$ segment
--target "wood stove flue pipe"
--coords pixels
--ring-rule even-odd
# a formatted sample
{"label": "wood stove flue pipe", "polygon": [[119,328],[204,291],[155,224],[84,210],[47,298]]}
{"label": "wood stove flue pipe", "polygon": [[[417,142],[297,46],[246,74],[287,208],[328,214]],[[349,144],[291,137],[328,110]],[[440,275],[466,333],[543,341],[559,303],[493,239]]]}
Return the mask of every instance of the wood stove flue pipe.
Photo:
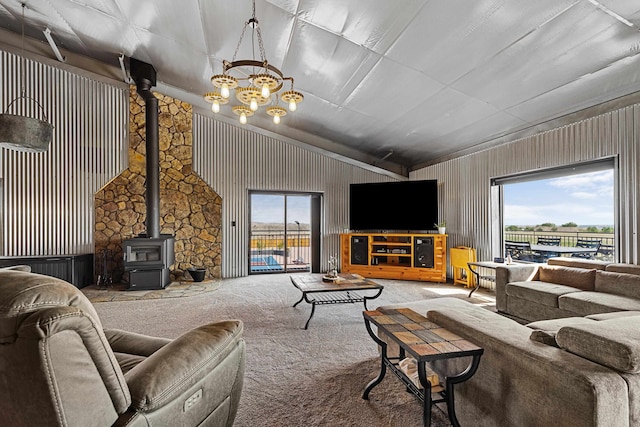
{"label": "wood stove flue pipe", "polygon": [[152,65],[131,58],[130,63],[131,75],[136,84],[138,94],[145,100],[146,138],[145,144],[146,148],[146,223],[147,238],[160,238],[160,181],[159,174],[160,170],[159,159],[159,115],[158,100],[150,90],[156,83],[156,71]]}

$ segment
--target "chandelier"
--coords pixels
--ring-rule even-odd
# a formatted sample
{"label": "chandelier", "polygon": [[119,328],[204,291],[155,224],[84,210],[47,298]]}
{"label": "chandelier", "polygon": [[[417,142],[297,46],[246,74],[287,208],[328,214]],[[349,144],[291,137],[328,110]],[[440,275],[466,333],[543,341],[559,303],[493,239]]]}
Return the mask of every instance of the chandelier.
{"label": "chandelier", "polygon": [[[223,60],[223,73],[211,76],[211,82],[216,89],[204,95],[205,100],[211,103],[213,113],[219,113],[221,105],[229,104],[232,89],[235,93],[235,98],[241,103],[231,107],[232,112],[239,116],[239,122],[246,125],[248,117],[252,116],[260,107],[269,105],[266,109],[266,114],[273,117],[273,123],[280,124],[280,118],[287,114],[287,110],[278,104],[280,100],[288,104],[289,111],[295,111],[298,105],[304,98],[303,94],[293,89],[294,77],[285,77],[281,71],[267,61],[263,44],[262,36],[255,10],[255,0],[253,0],[253,10],[252,17],[245,23],[233,57],[231,61]],[[255,40],[257,36],[260,59],[255,59],[255,49],[252,49],[254,59],[236,60],[237,55],[243,40],[247,27],[251,27],[252,41],[252,47],[255,46]],[[281,92],[285,85],[285,81],[290,81],[290,89]]]}

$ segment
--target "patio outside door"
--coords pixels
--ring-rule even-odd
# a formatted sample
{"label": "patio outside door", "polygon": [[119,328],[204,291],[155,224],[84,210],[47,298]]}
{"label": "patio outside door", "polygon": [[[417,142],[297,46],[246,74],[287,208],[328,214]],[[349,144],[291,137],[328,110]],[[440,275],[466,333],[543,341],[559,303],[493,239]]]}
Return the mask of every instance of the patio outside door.
{"label": "patio outside door", "polygon": [[312,253],[312,237],[311,228],[312,196],[305,194],[261,193],[255,192],[250,194],[250,217],[251,225],[249,274],[276,273],[311,271]]}

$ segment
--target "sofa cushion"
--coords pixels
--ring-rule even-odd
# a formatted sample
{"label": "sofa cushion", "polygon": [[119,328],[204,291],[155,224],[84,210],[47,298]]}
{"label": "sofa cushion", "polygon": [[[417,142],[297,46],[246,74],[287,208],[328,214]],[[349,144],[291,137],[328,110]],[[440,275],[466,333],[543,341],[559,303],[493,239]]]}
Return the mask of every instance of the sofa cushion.
{"label": "sofa cushion", "polygon": [[558,298],[559,308],[575,313],[580,316],[584,316],[592,314],[633,310],[640,310],[640,299],[636,299],[618,295],[599,292],[583,291],[563,295]]}
{"label": "sofa cushion", "polygon": [[583,259],[584,258],[560,257],[548,258],[547,263],[549,265],[553,265],[578,268],[589,269],[604,270],[608,263],[604,261]]}
{"label": "sofa cushion", "polygon": [[640,275],[640,265],[632,264],[616,263],[606,265],[605,271],[631,274]]}
{"label": "sofa cushion", "polygon": [[543,282],[553,283],[583,290],[593,290],[595,285],[595,269],[587,269],[571,267],[553,266],[542,266],[539,270],[539,280]]}
{"label": "sofa cushion", "polygon": [[627,373],[640,373],[640,322],[632,322],[624,318],[620,318],[595,322],[583,325],[566,326],[560,329],[556,335],[556,341],[561,348],[580,356],[616,370]]}
{"label": "sofa cushion", "polygon": [[595,291],[630,297],[640,299],[640,275],[616,272],[604,271],[596,271],[595,287]]}
{"label": "sofa cushion", "polygon": [[528,327],[535,330],[540,330],[550,332],[557,332],[561,328],[565,326],[582,325],[587,325],[592,324],[594,320],[583,317],[567,317],[569,318],[564,318],[544,320],[532,322],[526,325]]}
{"label": "sofa cushion", "polygon": [[580,290],[575,288],[553,283],[548,283],[541,281],[526,281],[509,283],[505,286],[505,292],[508,296],[523,299],[551,307],[558,307],[558,297],[569,293],[580,292]]}
{"label": "sofa cushion", "polygon": [[602,313],[585,316],[585,318],[595,320],[605,320],[617,318],[621,317],[625,317],[640,316],[640,311],[618,311],[616,312]]}

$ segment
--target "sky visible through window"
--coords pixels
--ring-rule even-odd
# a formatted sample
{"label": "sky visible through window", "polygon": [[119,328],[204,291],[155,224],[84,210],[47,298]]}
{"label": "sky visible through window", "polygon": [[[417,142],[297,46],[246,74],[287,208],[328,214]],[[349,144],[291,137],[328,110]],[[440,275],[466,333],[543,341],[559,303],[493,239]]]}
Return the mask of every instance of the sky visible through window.
{"label": "sky visible through window", "polygon": [[[253,194],[251,198],[251,217],[252,223],[284,223],[284,195],[276,195]],[[310,196],[297,196],[287,195],[287,214],[289,222],[291,223],[297,220],[302,224],[310,224]]]}
{"label": "sky visible through window", "polygon": [[504,185],[504,225],[534,226],[546,223],[552,223],[558,226],[571,222],[575,223],[579,226],[614,226],[614,177],[613,169],[609,170],[521,183]]}

